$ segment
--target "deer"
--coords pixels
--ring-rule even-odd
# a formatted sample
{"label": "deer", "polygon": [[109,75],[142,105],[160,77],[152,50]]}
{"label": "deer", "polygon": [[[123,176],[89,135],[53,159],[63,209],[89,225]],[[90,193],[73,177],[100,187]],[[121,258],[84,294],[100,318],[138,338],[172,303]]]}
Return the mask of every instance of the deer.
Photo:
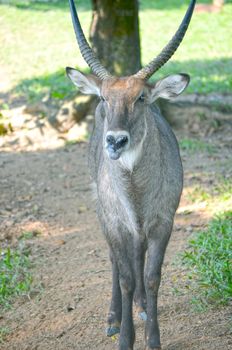
{"label": "deer", "polygon": [[173,227],[174,216],[179,203],[183,185],[183,170],[177,140],[171,128],[160,112],[155,102],[160,98],[173,99],[182,93],[189,84],[190,76],[184,73],[170,75],[153,83],[148,82],[149,78],[169,60],[179,46],[188,28],[195,5],[195,0],[191,0],[185,15],[175,34],[157,57],[133,75],[124,77],[113,76],[100,62],[85,38],[73,0],[69,0],[70,9],[74,30],[81,54],[94,74],[85,74],[73,68],[66,67],[66,74],[82,93],[96,95],[100,98],[95,113],[95,123],[89,146],[88,160],[91,178],[96,188],[97,213],[104,236],[108,244],[112,266],[112,296],[108,314],[106,336],[112,336],[119,333],[118,350],[134,350],[135,332],[133,318],[133,305],[137,307],[139,317],[145,322],[145,350],[161,350],[160,334],[157,313],[157,300],[161,277],[161,270],[166,249]]}

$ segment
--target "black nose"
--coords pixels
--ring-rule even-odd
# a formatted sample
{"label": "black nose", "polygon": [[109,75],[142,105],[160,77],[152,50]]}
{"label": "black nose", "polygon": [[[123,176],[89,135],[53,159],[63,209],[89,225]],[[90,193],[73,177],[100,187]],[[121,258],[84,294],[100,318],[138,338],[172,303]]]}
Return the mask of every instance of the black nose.
{"label": "black nose", "polygon": [[106,140],[107,144],[115,150],[117,150],[125,146],[128,142],[128,137],[124,135],[119,136],[115,137],[112,135],[108,135],[106,138]]}

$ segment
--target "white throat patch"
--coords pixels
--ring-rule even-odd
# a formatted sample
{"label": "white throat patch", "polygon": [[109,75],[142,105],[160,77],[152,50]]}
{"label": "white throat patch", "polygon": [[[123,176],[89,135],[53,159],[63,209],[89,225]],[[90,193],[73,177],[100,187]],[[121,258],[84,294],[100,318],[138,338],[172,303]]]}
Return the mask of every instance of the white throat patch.
{"label": "white throat patch", "polygon": [[145,127],[144,134],[141,140],[137,146],[135,148],[124,151],[119,159],[119,161],[123,167],[131,172],[139,159],[141,155],[142,151],[143,144],[147,135],[147,125],[146,120],[144,117]]}

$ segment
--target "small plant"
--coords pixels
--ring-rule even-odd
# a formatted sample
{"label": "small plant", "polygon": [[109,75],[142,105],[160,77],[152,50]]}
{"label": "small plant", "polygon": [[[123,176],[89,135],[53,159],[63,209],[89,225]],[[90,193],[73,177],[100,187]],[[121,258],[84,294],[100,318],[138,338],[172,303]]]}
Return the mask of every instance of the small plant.
{"label": "small plant", "polygon": [[0,344],[4,342],[5,338],[10,332],[10,330],[8,328],[4,327],[0,327]]}
{"label": "small plant", "polygon": [[38,236],[42,234],[41,233],[39,230],[33,230],[31,231],[23,231],[19,238],[19,240],[28,240]]}
{"label": "small plant", "polygon": [[206,202],[208,203],[217,197],[217,201],[224,202],[229,201],[232,197],[232,183],[229,178],[227,178],[221,175],[221,176],[217,177],[213,186],[203,187],[198,185],[190,189],[187,195],[188,200],[192,202],[192,203],[201,202]]}
{"label": "small plant", "polygon": [[211,304],[222,304],[227,305],[232,298],[232,211],[228,211],[216,216],[209,224],[207,229],[196,234],[194,236],[189,242],[189,246],[182,256],[182,262],[192,270],[189,274],[190,288],[194,293],[193,303],[207,306]]}
{"label": "small plant", "polygon": [[181,149],[190,153],[201,152],[207,152],[211,154],[216,151],[213,145],[209,144],[199,140],[193,139],[181,139],[179,143]]}
{"label": "small plant", "polygon": [[232,196],[232,184],[231,180],[226,178],[222,176],[218,179],[218,182],[214,188],[214,193],[219,196],[221,200],[227,200],[231,198]]}
{"label": "small plant", "polygon": [[29,252],[24,249],[13,250],[9,248],[4,250],[0,250],[0,306],[6,307],[10,305],[10,301],[14,296],[21,295],[27,293],[30,289],[32,278],[29,269],[30,267]]}
{"label": "small plant", "polygon": [[200,202],[209,200],[211,197],[209,193],[203,188],[201,186],[197,186],[189,193],[188,194],[188,198],[192,203],[201,201]]}

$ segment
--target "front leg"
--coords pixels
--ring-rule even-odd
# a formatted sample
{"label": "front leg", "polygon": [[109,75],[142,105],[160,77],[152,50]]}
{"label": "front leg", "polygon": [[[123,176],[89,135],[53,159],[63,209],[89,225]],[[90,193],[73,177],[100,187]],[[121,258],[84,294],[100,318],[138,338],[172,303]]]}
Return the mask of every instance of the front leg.
{"label": "front leg", "polygon": [[133,307],[133,298],[135,287],[135,282],[134,271],[133,260],[126,248],[124,242],[120,242],[116,248],[114,244],[114,249],[113,253],[116,260],[119,272],[119,280],[121,292],[122,302],[122,316],[120,332],[119,345],[119,350],[133,350],[133,348],[135,337],[135,333],[134,328],[132,311]]}
{"label": "front leg", "polygon": [[155,236],[148,238],[148,246],[146,267],[145,274],[145,281],[147,300],[147,318],[145,330],[145,340],[146,346],[145,350],[156,350],[161,349],[160,340],[160,335],[158,322],[157,315],[157,303],[158,293],[161,277],[161,269],[166,248],[169,238],[170,234],[170,230],[166,231],[165,234],[162,234],[163,230],[157,230]]}
{"label": "front leg", "polygon": [[128,265],[126,267],[126,270],[124,266],[120,269],[120,285],[122,296],[122,320],[120,333],[119,346],[119,350],[133,350],[133,348],[135,337],[135,333],[134,328],[132,310],[133,312],[133,299],[135,284],[133,273],[133,267]]}
{"label": "front leg", "polygon": [[135,305],[136,305],[139,317],[143,320],[146,321],[147,317],[146,310],[146,293],[144,283],[144,266],[146,249],[145,246],[145,240],[140,237],[136,237],[134,240],[134,246],[135,258],[134,256],[135,272],[136,286],[134,298]]}
{"label": "front leg", "polygon": [[107,321],[109,326],[108,327],[106,331],[107,336],[112,336],[120,332],[120,327],[122,315],[122,302],[121,291],[119,283],[119,272],[116,260],[114,257],[113,253],[110,249],[110,258],[112,265],[112,296],[110,308]]}

